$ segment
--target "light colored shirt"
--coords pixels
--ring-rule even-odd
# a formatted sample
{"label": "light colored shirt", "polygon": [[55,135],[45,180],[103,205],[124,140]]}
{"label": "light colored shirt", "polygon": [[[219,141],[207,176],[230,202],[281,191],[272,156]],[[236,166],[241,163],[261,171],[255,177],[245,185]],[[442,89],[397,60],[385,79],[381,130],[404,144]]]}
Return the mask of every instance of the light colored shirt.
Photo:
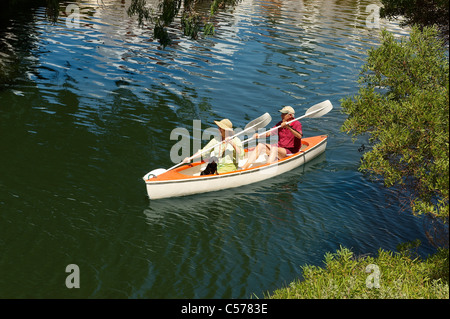
{"label": "light colored shirt", "polygon": [[232,141],[240,151],[238,155],[235,149],[231,144],[231,142],[227,143],[223,143],[217,146],[212,149],[205,152],[203,151],[221,142],[214,137],[202,150],[202,157],[210,157],[215,156],[218,158],[217,169],[219,174],[233,171],[238,169],[238,165],[239,159],[243,159],[244,155],[244,151],[241,140],[237,137],[234,137]]}

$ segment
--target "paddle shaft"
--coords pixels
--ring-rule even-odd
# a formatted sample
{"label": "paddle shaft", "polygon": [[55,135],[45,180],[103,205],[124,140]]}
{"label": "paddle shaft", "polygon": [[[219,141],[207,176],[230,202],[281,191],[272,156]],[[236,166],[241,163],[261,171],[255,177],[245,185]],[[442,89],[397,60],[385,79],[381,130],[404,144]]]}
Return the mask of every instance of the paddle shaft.
{"label": "paddle shaft", "polygon": [[[288,125],[293,122],[312,115],[313,114],[318,113],[318,112],[323,110],[325,107],[322,108],[308,113],[307,113],[302,116],[299,117],[286,122],[286,125]],[[271,132],[280,128],[282,126],[280,125],[275,127],[267,131],[260,134],[259,133],[257,138],[258,138],[263,134],[267,134]],[[243,144],[255,138],[253,137],[243,141],[242,144]]]}

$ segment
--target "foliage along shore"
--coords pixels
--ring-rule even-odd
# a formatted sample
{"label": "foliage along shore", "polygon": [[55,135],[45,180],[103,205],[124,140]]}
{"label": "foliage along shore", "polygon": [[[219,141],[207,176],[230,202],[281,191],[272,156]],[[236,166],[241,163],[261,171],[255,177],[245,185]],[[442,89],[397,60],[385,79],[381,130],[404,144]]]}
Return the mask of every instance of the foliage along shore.
{"label": "foliage along shore", "polygon": [[327,253],[324,260],[325,268],[308,265],[302,267],[303,279],[294,281],[286,287],[276,290],[271,294],[265,295],[266,299],[423,299],[449,299],[449,249],[440,249],[433,255],[424,260],[412,253],[410,249],[405,249],[398,253],[394,253],[379,249],[377,257],[363,256],[356,257],[349,249],[342,247],[335,253]]}

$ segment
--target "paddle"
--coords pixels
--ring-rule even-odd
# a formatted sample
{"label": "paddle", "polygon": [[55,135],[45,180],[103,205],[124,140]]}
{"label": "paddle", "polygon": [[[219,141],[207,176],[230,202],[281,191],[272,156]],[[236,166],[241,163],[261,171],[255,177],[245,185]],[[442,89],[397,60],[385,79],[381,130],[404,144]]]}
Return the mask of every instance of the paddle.
{"label": "paddle", "polygon": [[[325,101],[317,104],[309,108],[304,115],[289,121],[285,124],[289,124],[295,121],[297,121],[303,118],[317,118],[322,116],[326,114],[333,109],[333,107],[330,101],[328,100]],[[258,134],[257,138],[258,138],[264,134],[266,134],[278,129],[282,126],[281,125],[271,129],[268,131]],[[242,144],[243,144],[255,138],[253,137],[243,141]]]}
{"label": "paddle", "polygon": [[[231,140],[239,135],[252,129],[256,130],[260,128],[265,127],[272,119],[270,114],[266,113],[254,120],[248,123],[242,131],[230,137],[225,140],[218,143],[202,151],[202,153],[206,152],[229,140]],[[175,165],[168,169],[156,169],[146,174],[143,178],[145,180],[150,178],[150,176],[155,177],[163,173],[171,170],[185,163],[182,162]],[[195,155],[188,157],[189,161],[193,159]]]}

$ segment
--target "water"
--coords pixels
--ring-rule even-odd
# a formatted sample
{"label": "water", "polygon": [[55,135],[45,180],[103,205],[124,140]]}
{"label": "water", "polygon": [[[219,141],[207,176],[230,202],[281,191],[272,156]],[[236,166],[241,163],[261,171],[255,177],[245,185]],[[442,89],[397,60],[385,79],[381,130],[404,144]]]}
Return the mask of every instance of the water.
{"label": "water", "polygon": [[[357,254],[376,254],[379,248],[395,250],[397,244],[419,238],[423,243],[420,252],[424,257],[434,251],[423,235],[423,220],[413,216],[394,192],[370,181],[358,171],[360,156],[358,148],[365,140],[353,143],[348,135],[338,131],[346,117],[340,113],[339,99],[357,92],[356,81],[368,48],[378,43],[379,29],[367,29],[365,7],[373,1],[273,1],[244,0],[234,9],[223,10],[216,18],[216,36],[194,40],[183,38],[177,29],[170,30],[175,42],[164,49],[153,40],[151,32],[137,27],[137,21],[126,16],[126,5],[118,1],[105,1],[101,7],[94,1],[80,2],[81,26],[75,29],[67,28],[63,16],[54,24],[45,19],[45,7],[20,11],[3,22],[0,37],[3,61],[16,62],[17,70],[14,83],[0,87],[0,298],[236,298],[261,297],[301,276],[301,266],[306,264],[321,265],[325,252],[334,252],[341,245],[350,248]],[[308,107],[327,99],[333,103],[334,110],[320,119],[307,119],[302,122],[305,136],[329,134],[327,152],[305,166],[267,182],[227,191],[167,200],[149,201],[141,177],[152,169],[170,167],[171,131],[180,126],[192,131],[192,119],[202,120],[203,128],[212,126],[215,119],[229,118],[238,128],[268,111],[277,120],[277,111],[282,105],[291,104],[301,115]],[[65,284],[68,264],[77,264],[80,270],[80,289],[68,289]],[[408,34],[396,24],[381,20],[381,25],[401,36]]]}

